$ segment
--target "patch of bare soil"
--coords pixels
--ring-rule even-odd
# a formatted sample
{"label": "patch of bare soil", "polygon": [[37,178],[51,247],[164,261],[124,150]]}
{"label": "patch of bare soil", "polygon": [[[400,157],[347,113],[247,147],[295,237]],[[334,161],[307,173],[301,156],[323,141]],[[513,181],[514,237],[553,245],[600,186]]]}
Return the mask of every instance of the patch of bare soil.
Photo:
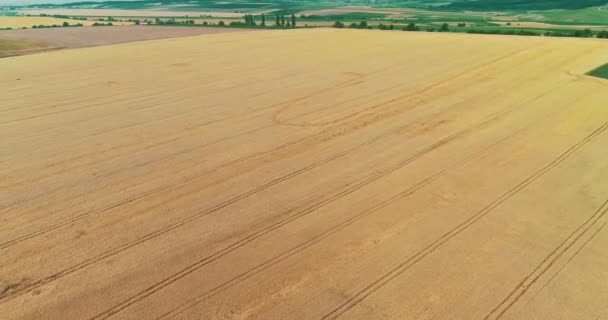
{"label": "patch of bare soil", "polygon": [[0,39],[22,39],[34,41],[43,41],[50,44],[55,47],[66,48],[75,48],[96,46],[159,39],[236,32],[255,31],[253,29],[194,27],[151,26],[117,26],[113,27],[91,27],[69,28],[28,29],[8,30],[0,31]]}

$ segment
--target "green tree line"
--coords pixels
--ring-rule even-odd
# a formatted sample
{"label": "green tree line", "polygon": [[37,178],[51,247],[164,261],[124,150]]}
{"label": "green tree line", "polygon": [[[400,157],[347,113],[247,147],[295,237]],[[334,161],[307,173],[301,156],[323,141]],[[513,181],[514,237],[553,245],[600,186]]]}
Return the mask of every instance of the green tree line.
{"label": "green tree line", "polygon": [[[482,29],[473,29],[463,30],[467,33],[478,34],[520,35],[521,36],[538,36],[561,37],[566,37],[597,38],[608,39],[608,30],[604,30],[597,32],[588,29],[569,31],[550,31],[542,32],[524,29],[496,29],[492,30]],[[444,23],[437,28],[429,26],[422,28],[413,23],[409,23],[409,24],[400,28],[395,27],[393,24],[387,25],[381,23],[375,27],[369,25],[365,20],[358,23],[354,22],[347,26],[342,21],[336,21],[332,27],[339,28],[368,29],[391,30],[416,31],[439,32],[451,32],[450,26],[446,23]],[[466,24],[459,24],[460,28],[466,26]],[[456,32],[464,32],[462,31],[453,31]]]}

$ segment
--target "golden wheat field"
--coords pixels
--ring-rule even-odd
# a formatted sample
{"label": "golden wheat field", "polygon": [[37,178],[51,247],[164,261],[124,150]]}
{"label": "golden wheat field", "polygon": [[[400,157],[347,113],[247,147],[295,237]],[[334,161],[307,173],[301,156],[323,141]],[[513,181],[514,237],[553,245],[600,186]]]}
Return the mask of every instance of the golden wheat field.
{"label": "golden wheat field", "polygon": [[[90,26],[96,22],[94,21],[69,19],[46,17],[5,16],[7,17],[0,17],[0,28],[11,28],[15,29],[20,28],[31,28],[34,26],[51,26],[55,25],[59,26],[66,22],[71,25],[81,24],[85,26]],[[118,22],[113,22],[113,24],[118,25],[129,25],[133,23],[120,21]]]}
{"label": "golden wheat field", "polygon": [[583,75],[608,60],[608,42],[597,39],[572,39],[325,29],[220,34],[78,49],[0,59],[0,164],[0,313],[2,319],[599,319],[608,319],[608,81]]}
{"label": "golden wheat field", "polygon": [[[240,12],[220,11],[195,11],[197,10],[179,11],[175,10],[175,8],[154,10],[132,10],[110,9],[81,9],[57,8],[55,9],[34,9],[20,10],[19,13],[24,14],[38,15],[42,14],[53,15],[67,15],[78,16],[101,17],[153,17],[194,17],[205,16],[233,18],[236,17],[242,17],[245,13]],[[277,10],[260,10],[251,13],[259,14],[272,12]]]}

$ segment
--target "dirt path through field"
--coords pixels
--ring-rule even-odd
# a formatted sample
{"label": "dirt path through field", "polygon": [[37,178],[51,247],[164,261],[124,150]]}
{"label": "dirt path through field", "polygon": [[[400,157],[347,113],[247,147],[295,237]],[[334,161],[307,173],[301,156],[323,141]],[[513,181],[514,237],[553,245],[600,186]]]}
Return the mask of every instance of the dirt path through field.
{"label": "dirt path through field", "polygon": [[410,318],[463,319],[603,319],[608,309],[606,292],[608,200],[608,165],[605,159],[608,142],[608,81],[582,76],[589,70],[606,62],[608,42],[597,39],[566,39],[356,30],[318,29],[224,34],[95,47],[0,60],[0,90],[5,94],[0,109],[0,189],[0,254],[0,313],[12,319],[398,319]]}

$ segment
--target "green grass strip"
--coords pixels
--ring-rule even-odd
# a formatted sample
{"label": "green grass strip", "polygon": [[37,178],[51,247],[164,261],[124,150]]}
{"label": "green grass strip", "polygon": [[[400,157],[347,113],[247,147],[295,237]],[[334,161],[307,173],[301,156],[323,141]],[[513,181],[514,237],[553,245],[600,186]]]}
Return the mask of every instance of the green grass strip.
{"label": "green grass strip", "polygon": [[608,64],[606,64],[604,65],[599,67],[587,73],[588,75],[601,78],[608,79]]}

